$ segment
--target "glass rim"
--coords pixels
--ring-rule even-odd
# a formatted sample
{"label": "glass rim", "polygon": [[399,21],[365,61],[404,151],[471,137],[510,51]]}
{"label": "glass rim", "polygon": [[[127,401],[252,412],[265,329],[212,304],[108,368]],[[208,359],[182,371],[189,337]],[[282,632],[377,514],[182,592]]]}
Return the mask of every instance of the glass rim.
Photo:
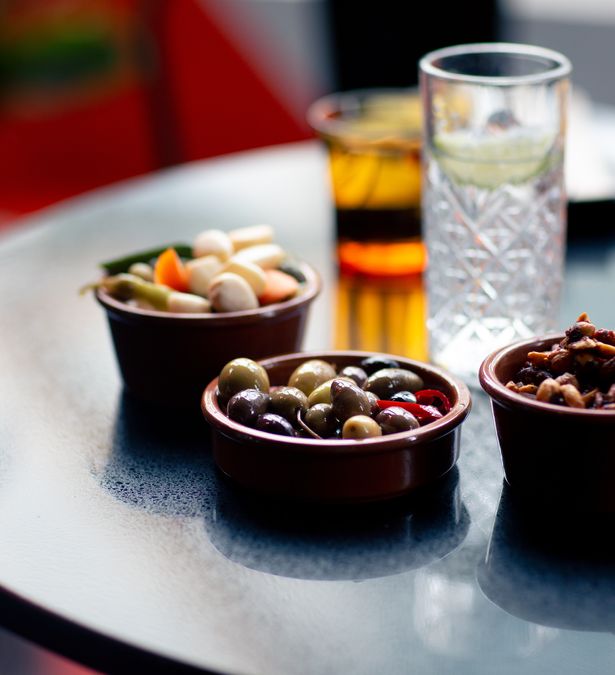
{"label": "glass rim", "polygon": [[[491,43],[477,43],[457,45],[434,50],[424,55],[419,62],[419,70],[428,76],[449,81],[470,84],[501,86],[512,86],[540,84],[560,80],[570,75],[572,66],[568,58],[559,52],[548,48],[519,43],[495,42]],[[513,56],[526,56],[547,59],[553,62],[554,66],[541,72],[525,75],[483,76],[452,72],[434,65],[435,60],[450,57],[468,55],[474,54],[505,54]]]}
{"label": "glass rim", "polygon": [[[348,121],[341,118],[334,118],[327,116],[326,112],[335,108],[339,109],[338,103],[342,101],[357,102],[355,106],[347,105],[347,111],[356,110],[360,107],[361,99],[380,96],[421,99],[418,84],[406,87],[371,87],[342,90],[323,95],[310,104],[305,115],[308,125],[319,135],[326,137],[343,135]],[[421,137],[421,124],[416,127],[416,136]]]}

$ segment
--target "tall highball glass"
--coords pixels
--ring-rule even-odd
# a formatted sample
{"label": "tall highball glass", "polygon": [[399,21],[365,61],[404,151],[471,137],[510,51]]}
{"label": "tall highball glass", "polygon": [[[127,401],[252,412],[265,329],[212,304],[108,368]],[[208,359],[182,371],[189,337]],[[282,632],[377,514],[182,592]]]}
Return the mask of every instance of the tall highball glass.
{"label": "tall highball glass", "polygon": [[423,220],[428,253],[427,284],[431,360],[473,383],[480,362],[491,351],[514,340],[548,332],[556,327],[563,276],[566,231],[563,165],[570,63],[562,54],[543,48],[517,44],[492,43],[455,46],[428,53],[420,62],[420,84],[424,115],[423,162]]}

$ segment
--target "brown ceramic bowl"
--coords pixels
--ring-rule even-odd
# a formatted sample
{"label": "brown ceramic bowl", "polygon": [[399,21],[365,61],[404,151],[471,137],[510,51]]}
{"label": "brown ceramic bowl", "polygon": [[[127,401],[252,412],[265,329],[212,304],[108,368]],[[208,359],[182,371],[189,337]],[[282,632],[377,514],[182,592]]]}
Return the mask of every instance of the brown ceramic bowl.
{"label": "brown ceramic bowl", "polygon": [[562,340],[563,335],[552,335],[515,343],[499,350],[487,357],[480,367],[479,376],[482,387],[490,396],[506,480],[513,490],[520,492],[542,506],[585,511],[604,511],[615,512],[615,411],[576,409],[540,402],[507,389],[505,384],[512,379],[525,362],[528,351],[543,351]]}
{"label": "brown ceramic bowl", "polygon": [[[364,502],[386,499],[405,494],[434,481],[448,472],[455,464],[459,455],[460,426],[470,410],[471,402],[468,388],[459,380],[430,365],[394,356],[401,366],[413,370],[423,378],[426,388],[438,388],[448,396],[452,404],[452,410],[441,419],[413,431],[364,440],[324,440],[278,436],[249,428],[229,419],[221,409],[217,399],[217,378],[208,385],[203,394],[201,406],[205,417],[213,428],[212,442],[214,459],[223,473],[242,486],[261,493],[302,501],[337,503]],[[319,358],[335,364],[338,370],[348,365],[356,365],[371,353],[347,351],[329,351],[316,353],[297,353],[273,357],[260,362],[268,372],[272,386],[286,384],[290,375],[299,364],[311,358]]]}
{"label": "brown ceramic bowl", "polygon": [[280,350],[293,351],[300,349],[310,305],[320,291],[320,279],[314,270],[305,263],[299,265],[307,280],[302,294],[285,302],[269,305],[253,310],[215,314],[181,314],[135,308],[113,298],[102,290],[97,291],[96,298],[106,311],[118,363],[126,388],[141,399],[166,406],[181,407],[194,406],[197,410],[204,384],[216,376],[227,362],[239,354],[257,360]]}

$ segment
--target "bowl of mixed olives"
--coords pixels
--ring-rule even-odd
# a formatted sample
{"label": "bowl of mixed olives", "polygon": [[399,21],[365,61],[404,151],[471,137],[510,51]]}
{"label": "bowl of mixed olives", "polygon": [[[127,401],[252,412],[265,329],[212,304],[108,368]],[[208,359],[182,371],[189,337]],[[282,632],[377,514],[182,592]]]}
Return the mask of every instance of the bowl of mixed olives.
{"label": "bowl of mixed olives", "polygon": [[460,426],[470,410],[471,403],[469,391],[461,381],[431,365],[396,356],[349,351],[330,351],[318,353],[293,353],[256,361],[243,357],[231,359],[203,392],[201,405],[205,418],[213,428],[212,443],[214,459],[223,473],[240,485],[258,492],[301,501],[343,502],[367,502],[399,496],[435,481],[455,465],[459,452]]}

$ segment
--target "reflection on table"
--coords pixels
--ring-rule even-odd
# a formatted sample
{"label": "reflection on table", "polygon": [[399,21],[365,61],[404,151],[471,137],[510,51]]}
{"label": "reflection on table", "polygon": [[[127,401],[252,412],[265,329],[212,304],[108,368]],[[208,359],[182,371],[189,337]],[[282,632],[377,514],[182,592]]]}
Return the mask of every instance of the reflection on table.
{"label": "reflection on table", "polygon": [[303,579],[363,579],[387,576],[422,567],[442,558],[462,543],[469,529],[470,517],[460,497],[458,470],[454,468],[436,484],[409,498],[400,498],[390,502],[349,506],[285,505],[253,496],[226,482],[220,482],[213,507],[205,513],[205,524],[214,545],[225,557],[247,567],[281,576]]}
{"label": "reflection on table", "polygon": [[613,632],[615,628],[615,558],[611,538],[614,522],[613,516],[587,516],[529,511],[505,483],[485,560],[479,567],[478,579],[481,589],[498,606],[517,617],[545,626],[586,631]]}
{"label": "reflection on table", "polygon": [[334,345],[336,349],[352,349],[390,353],[420,360],[427,360],[426,299],[423,279],[420,274],[396,277],[375,277],[338,273],[334,305],[335,311],[335,328]]}

